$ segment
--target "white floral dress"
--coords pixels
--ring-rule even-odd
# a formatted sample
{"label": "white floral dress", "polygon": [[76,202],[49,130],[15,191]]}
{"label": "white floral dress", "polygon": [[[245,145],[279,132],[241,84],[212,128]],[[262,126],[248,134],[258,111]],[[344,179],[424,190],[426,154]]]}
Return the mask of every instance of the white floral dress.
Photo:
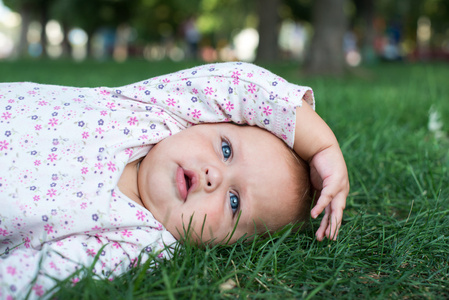
{"label": "white floral dress", "polygon": [[0,85],[0,299],[23,297],[31,289],[31,298],[39,297],[55,284],[53,278],[64,279],[82,266],[90,266],[98,255],[93,271],[106,277],[111,277],[127,270],[141,253],[148,253],[169,259],[168,247],[177,241],[150,212],[124,196],[116,187],[119,177],[127,164],[146,155],[153,145],[167,137],[195,124],[207,122],[224,122],[247,123],[265,128],[284,140],[289,146],[293,146],[295,122],[295,108],[301,105],[303,99],[314,105],[312,89],[291,84],[265,69],[246,63],[223,63],[202,66],[120,87],[79,88],[31,83],[4,83]]}

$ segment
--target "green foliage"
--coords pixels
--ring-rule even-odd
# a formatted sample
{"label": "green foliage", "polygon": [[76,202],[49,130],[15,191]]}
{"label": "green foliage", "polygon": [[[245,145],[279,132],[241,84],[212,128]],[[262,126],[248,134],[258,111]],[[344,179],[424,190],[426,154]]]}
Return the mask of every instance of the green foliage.
{"label": "green foliage", "polygon": [[[351,184],[344,221],[338,241],[317,243],[313,235],[320,221],[312,221],[313,228],[308,232],[291,234],[287,231],[271,238],[257,238],[251,242],[240,241],[233,245],[198,249],[188,245],[177,248],[171,261],[150,261],[112,280],[98,280],[90,273],[73,287],[70,281],[61,283],[57,299],[119,299],[246,298],[351,299],[355,298],[396,299],[414,298],[445,299],[449,297],[449,209],[447,204],[449,197],[449,138],[449,103],[447,99],[449,70],[446,65],[414,65],[400,64],[380,65],[340,79],[319,77],[305,78],[298,73],[298,66],[290,64],[264,66],[290,81],[312,86],[317,100],[317,111],[336,133],[347,162]],[[17,81],[30,80],[48,83],[81,86],[119,86],[154,76],[192,66],[192,62],[179,64],[168,62],[151,63],[132,61],[123,64],[86,62],[82,63],[33,61],[29,62],[1,62],[0,81]],[[427,128],[429,108],[433,105],[441,115],[445,137],[437,139]]]}

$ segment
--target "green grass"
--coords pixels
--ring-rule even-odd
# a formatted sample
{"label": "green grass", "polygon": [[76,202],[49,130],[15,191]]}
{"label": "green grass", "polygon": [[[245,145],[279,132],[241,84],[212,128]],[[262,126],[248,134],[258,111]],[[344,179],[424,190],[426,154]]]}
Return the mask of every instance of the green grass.
{"label": "green grass", "polygon": [[[191,298],[244,298],[365,299],[411,299],[449,299],[449,141],[447,137],[449,130],[449,69],[447,65],[396,64],[378,65],[339,79],[303,76],[295,64],[279,64],[265,66],[292,82],[313,86],[317,101],[317,110],[337,135],[348,166],[351,188],[343,223],[338,241],[318,243],[312,235],[319,222],[314,221],[312,230],[303,234],[284,234],[271,238],[258,238],[249,244],[239,243],[226,247],[222,246],[199,249],[189,246],[177,248],[173,260],[158,263],[153,272],[145,272],[150,265],[144,265],[112,280],[95,280],[94,276],[87,276],[73,288],[70,284],[63,285],[58,295],[60,299],[131,299],[166,298],[170,299]],[[81,63],[25,61],[25,62],[0,62],[0,81],[26,81],[81,86],[118,86],[195,65],[193,63],[183,63],[131,61],[122,64],[90,62]],[[437,140],[427,128],[429,108],[433,105],[441,115],[445,137]],[[224,282],[230,283],[231,288],[224,288]]]}

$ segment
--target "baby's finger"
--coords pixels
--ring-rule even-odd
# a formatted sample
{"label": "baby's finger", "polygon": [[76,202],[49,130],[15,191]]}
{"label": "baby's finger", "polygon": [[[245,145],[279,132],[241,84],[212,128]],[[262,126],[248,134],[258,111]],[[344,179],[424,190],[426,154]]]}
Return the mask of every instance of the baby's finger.
{"label": "baby's finger", "polygon": [[331,215],[328,222],[329,223],[327,228],[326,231],[326,237],[331,240],[336,240],[341,226],[341,219],[339,223],[337,220],[337,218]]}
{"label": "baby's finger", "polygon": [[329,210],[327,207],[326,210],[325,215],[324,215],[322,220],[321,221],[320,226],[317,231],[316,233],[316,237],[318,241],[322,241],[324,239],[326,232],[327,227],[328,229],[329,221]]}
{"label": "baby's finger", "polygon": [[311,215],[313,219],[317,218],[319,214],[321,214],[323,210],[327,207],[332,200],[333,199],[333,195],[329,194],[326,193],[324,189],[323,189],[319,198],[316,204],[312,210],[311,211]]}
{"label": "baby's finger", "polygon": [[332,211],[330,215],[329,221],[329,225],[326,231],[326,235],[329,239],[336,240],[341,226],[343,216],[344,204],[342,205],[337,199],[342,197],[335,197],[337,201],[332,203],[331,205],[332,207]]}

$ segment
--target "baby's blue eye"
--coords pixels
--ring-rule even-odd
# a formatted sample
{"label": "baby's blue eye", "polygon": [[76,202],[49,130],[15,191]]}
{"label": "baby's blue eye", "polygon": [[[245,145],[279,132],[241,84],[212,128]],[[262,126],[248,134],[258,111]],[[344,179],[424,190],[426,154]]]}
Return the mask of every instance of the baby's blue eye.
{"label": "baby's blue eye", "polygon": [[230,158],[232,154],[232,150],[230,144],[226,141],[222,141],[222,151],[224,158],[225,162],[226,161]]}
{"label": "baby's blue eye", "polygon": [[239,200],[238,196],[230,192],[230,203],[233,214],[235,214],[237,211],[239,207]]}

